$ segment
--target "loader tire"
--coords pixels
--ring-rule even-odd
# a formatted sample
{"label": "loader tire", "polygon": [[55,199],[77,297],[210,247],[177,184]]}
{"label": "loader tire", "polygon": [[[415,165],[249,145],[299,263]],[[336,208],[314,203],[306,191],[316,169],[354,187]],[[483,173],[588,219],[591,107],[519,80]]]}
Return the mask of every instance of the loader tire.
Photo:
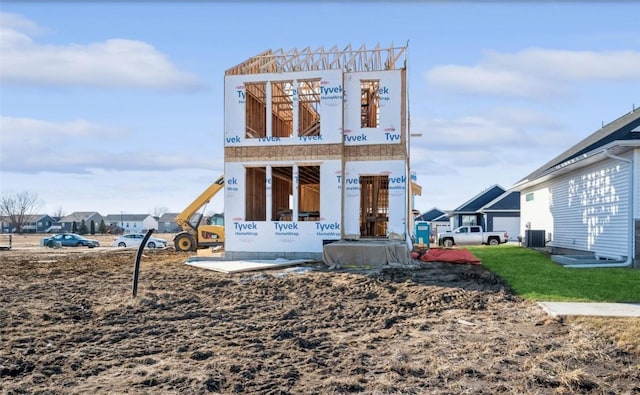
{"label": "loader tire", "polygon": [[177,235],[174,241],[175,249],[178,251],[185,252],[192,251],[196,251],[196,244],[195,240],[192,235],[186,234],[180,234],[182,235]]}

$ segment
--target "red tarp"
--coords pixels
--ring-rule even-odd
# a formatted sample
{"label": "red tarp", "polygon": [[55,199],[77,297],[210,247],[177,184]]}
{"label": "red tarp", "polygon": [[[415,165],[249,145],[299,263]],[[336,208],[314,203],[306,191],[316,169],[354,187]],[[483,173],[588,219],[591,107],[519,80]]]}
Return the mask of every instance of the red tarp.
{"label": "red tarp", "polygon": [[469,251],[465,249],[428,249],[419,259],[426,262],[440,262],[470,264],[481,264],[481,260],[474,255]]}

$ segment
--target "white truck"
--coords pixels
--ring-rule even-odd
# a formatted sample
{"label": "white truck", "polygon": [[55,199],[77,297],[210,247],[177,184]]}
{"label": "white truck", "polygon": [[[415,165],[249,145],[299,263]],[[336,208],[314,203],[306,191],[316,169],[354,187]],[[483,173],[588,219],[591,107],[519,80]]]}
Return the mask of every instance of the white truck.
{"label": "white truck", "polygon": [[438,238],[438,245],[450,248],[454,245],[478,245],[482,244],[493,245],[499,245],[508,241],[508,235],[506,231],[502,231],[484,232],[481,226],[461,226],[453,230],[441,233]]}

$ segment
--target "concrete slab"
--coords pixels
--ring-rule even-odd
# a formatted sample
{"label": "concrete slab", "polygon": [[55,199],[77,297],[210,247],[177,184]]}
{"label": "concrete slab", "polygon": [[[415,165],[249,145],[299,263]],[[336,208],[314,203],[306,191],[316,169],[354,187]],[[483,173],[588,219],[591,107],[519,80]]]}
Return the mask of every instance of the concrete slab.
{"label": "concrete slab", "polygon": [[551,316],[598,316],[621,317],[640,317],[640,303],[597,303],[575,302],[541,302],[537,303]]}
{"label": "concrete slab", "polygon": [[227,273],[235,273],[260,270],[289,267],[306,263],[313,261],[307,260],[290,260],[286,259],[239,261],[241,260],[210,260],[199,258],[201,259],[188,259],[185,264],[206,269]]}

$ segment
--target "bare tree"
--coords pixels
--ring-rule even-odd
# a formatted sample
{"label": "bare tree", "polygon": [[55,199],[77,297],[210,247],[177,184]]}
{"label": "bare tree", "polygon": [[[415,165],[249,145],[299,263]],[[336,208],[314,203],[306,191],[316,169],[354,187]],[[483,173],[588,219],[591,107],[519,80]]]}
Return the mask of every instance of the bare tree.
{"label": "bare tree", "polygon": [[168,212],[170,210],[166,207],[155,207],[153,211],[153,216],[157,218],[159,218],[164,214]]}
{"label": "bare tree", "polygon": [[61,218],[65,216],[66,215],[61,205],[52,213],[52,217]]}
{"label": "bare tree", "polygon": [[27,221],[29,216],[34,215],[41,208],[42,203],[39,199],[37,194],[26,192],[10,193],[3,195],[0,201],[0,214],[7,217],[8,222],[11,224],[16,233],[21,233],[23,228]]}

